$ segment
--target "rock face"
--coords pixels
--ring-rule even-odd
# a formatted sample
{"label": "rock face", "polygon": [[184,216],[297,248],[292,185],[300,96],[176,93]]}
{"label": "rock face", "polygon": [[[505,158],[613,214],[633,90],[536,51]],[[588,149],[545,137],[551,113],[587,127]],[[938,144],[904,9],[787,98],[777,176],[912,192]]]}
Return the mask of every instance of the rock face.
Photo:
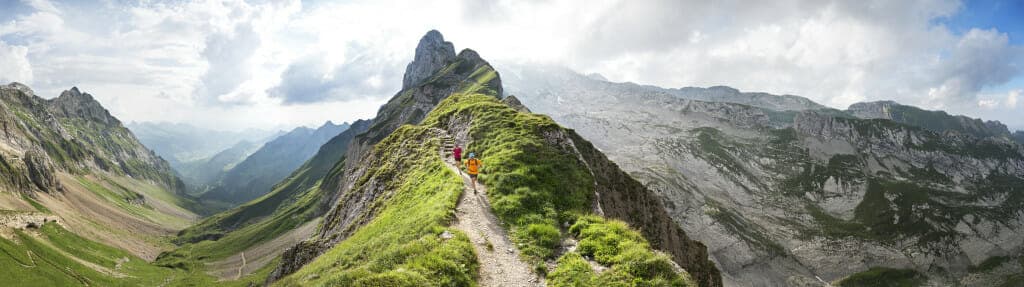
{"label": "rock face", "polygon": [[183,184],[173,173],[167,163],[144,146],[89,94],[80,92],[76,87],[65,91],[57,98],[46,100],[37,96],[26,86],[16,83],[0,86],[0,105],[4,106],[0,114],[0,125],[3,129],[3,136],[0,140],[0,157],[3,161],[0,167],[7,170],[0,181],[7,188],[25,192],[33,190],[49,192],[62,190],[55,177],[55,171],[60,170],[72,173],[83,173],[100,170],[116,174],[152,180],[175,192],[184,192]]}
{"label": "rock face", "polygon": [[69,90],[62,92],[60,96],[50,101],[50,109],[56,117],[69,118],[74,117],[96,122],[105,125],[121,125],[120,121],[115,118],[90,95],[81,93],[75,86]]}
{"label": "rock face", "polygon": [[806,98],[790,95],[775,95],[764,93],[759,93],[741,92],[737,89],[725,86],[716,86],[707,88],[686,87],[678,89],[669,89],[667,91],[681,97],[694,100],[720,102],[733,103],[755,106],[781,111],[794,110],[823,109],[828,108]]}
{"label": "rock face", "polygon": [[955,132],[967,134],[979,137],[994,137],[1009,140],[1015,140],[1006,126],[998,121],[984,121],[963,116],[950,115],[943,111],[928,111],[912,106],[902,105],[892,101],[878,101],[855,103],[848,108],[847,112],[859,118],[872,119],[885,119],[920,127],[940,133]]}
{"label": "rock face", "polygon": [[[960,129],[944,132],[887,119],[860,119],[850,114],[873,117],[866,114],[825,109],[789,110],[762,103],[755,105],[733,103],[734,97],[712,102],[693,100],[656,87],[609,83],[562,70],[525,67],[506,74],[507,90],[536,112],[547,114],[558,122],[572,128],[648,188],[654,190],[664,202],[670,216],[690,237],[705,243],[727,286],[820,286],[875,267],[911,269],[927,276],[930,285],[999,285],[1006,279],[1024,250],[1024,196],[1024,147],[998,136],[978,136]],[[974,119],[954,121],[976,127],[998,127]],[[986,260],[997,267],[980,268]]]}
{"label": "rock face", "polygon": [[435,30],[431,30],[421,38],[418,45],[415,50],[414,60],[410,63],[407,66],[403,81],[403,90],[415,86],[452,62],[456,55],[453,44],[445,41],[441,33]]}

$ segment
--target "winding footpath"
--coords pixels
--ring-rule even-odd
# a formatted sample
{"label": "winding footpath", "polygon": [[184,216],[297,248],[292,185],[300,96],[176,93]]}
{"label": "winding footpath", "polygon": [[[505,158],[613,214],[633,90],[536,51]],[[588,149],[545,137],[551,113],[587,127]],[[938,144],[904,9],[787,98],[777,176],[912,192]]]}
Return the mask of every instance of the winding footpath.
{"label": "winding footpath", "polygon": [[486,196],[486,187],[477,181],[477,190],[474,194],[470,178],[456,167],[453,159],[450,155],[454,144],[453,139],[442,130],[443,143],[440,155],[448,168],[459,174],[463,181],[465,189],[456,206],[456,222],[453,226],[466,234],[472,243],[480,265],[478,282],[480,286],[522,287],[531,286],[545,286],[543,279],[538,277],[531,269],[529,265],[519,259],[519,252],[515,245],[509,239],[507,234],[497,218],[492,212]]}
{"label": "winding footpath", "polygon": [[239,280],[242,277],[243,273],[243,269],[245,268],[246,264],[245,252],[243,250],[241,253],[241,262],[242,262],[238,269],[237,274],[235,278],[235,280]]}

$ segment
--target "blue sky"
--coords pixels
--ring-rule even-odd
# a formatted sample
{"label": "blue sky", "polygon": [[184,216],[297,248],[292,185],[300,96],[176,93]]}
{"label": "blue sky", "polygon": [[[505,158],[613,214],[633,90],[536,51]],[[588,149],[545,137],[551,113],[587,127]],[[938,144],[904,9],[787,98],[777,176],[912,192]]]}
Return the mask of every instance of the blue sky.
{"label": "blue sky", "polygon": [[327,120],[339,122],[371,117],[380,105],[400,88],[402,75],[419,37],[432,28],[441,31],[458,49],[472,48],[493,63],[533,63],[563,65],[583,73],[600,73],[612,81],[627,81],[668,87],[729,85],[740,90],[799,95],[841,110],[854,102],[888,100],[1002,122],[1015,129],[1024,129],[1024,98],[1024,27],[1022,1],[909,0],[905,1],[736,0],[710,1],[685,0],[505,1],[459,0],[403,1],[394,0],[302,1],[185,0],[167,1],[86,1],[0,0],[0,82],[18,81],[28,84],[42,97],[52,97],[74,85],[92,94],[118,117],[126,121],[170,121],[224,128],[257,128],[317,125]]}
{"label": "blue sky", "polygon": [[1024,1],[1018,0],[993,0],[985,1],[971,0],[963,2],[963,8],[952,16],[943,18],[937,22],[948,25],[954,32],[962,34],[974,28],[989,29],[997,29],[1010,35],[1010,43],[1017,45],[1024,44]]}

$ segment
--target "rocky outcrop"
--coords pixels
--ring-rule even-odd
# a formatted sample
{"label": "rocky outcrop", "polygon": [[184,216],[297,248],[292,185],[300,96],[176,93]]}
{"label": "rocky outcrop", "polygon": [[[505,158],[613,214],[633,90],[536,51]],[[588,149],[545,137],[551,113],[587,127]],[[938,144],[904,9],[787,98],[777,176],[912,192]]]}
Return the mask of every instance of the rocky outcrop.
{"label": "rocky outcrop", "polygon": [[31,150],[25,153],[24,160],[25,166],[26,166],[29,178],[36,187],[43,191],[63,191],[59,183],[56,178],[52,164],[46,156],[41,152],[35,150]]}
{"label": "rocky outcrop", "polygon": [[415,50],[414,60],[407,65],[403,80],[403,90],[414,86],[420,83],[451,63],[456,56],[453,44],[445,41],[441,33],[435,30],[431,30],[421,38]]}
{"label": "rocky outcrop", "polygon": [[510,95],[502,99],[502,103],[503,103],[509,106],[518,111],[522,112],[531,113],[531,111],[524,105],[519,101],[519,99],[514,96]]}
{"label": "rocky outcrop", "polygon": [[930,111],[911,106],[904,105],[891,101],[877,101],[856,103],[850,106],[846,111],[856,117],[867,119],[886,119],[931,130],[938,133],[952,132],[966,134],[978,137],[993,137],[1008,140],[1012,140],[1010,132],[1005,125],[997,121],[985,121],[960,115],[951,115],[943,111]]}
{"label": "rocky outcrop", "polygon": [[2,211],[0,214],[0,227],[17,229],[34,228],[38,228],[47,223],[55,223],[63,225],[63,224],[59,217],[54,215],[36,212],[24,212]]}

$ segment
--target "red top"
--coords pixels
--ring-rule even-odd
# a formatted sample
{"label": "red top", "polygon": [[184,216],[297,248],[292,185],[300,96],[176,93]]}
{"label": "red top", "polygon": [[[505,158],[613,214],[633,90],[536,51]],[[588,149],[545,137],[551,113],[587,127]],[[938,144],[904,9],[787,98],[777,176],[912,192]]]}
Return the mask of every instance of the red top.
{"label": "red top", "polygon": [[460,147],[455,147],[453,150],[453,156],[456,158],[461,158],[461,154],[462,150]]}

